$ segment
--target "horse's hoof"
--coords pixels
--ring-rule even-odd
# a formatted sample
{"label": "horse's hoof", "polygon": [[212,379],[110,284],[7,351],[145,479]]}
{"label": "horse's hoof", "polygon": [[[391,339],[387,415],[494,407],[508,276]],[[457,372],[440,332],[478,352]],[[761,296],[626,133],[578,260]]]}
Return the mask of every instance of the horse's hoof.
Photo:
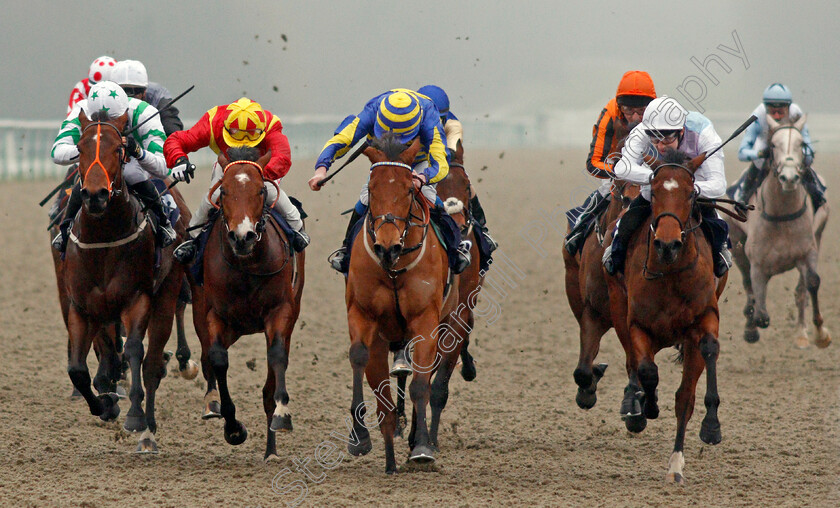
{"label": "horse's hoof", "polygon": [[273,432],[279,431],[284,432],[288,432],[293,430],[291,415],[274,415],[271,422],[270,429]]}
{"label": "horse's hoof", "polygon": [[392,466],[394,467],[386,467],[386,472],[385,470],[386,475],[394,475],[398,474],[398,470],[397,470],[396,466]]}
{"label": "horse's hoof", "polygon": [[765,328],[769,327],[770,321],[769,314],[763,311],[757,311],[753,319],[754,324],[759,328],[765,329]]}
{"label": "horse's hoof", "polygon": [[675,484],[680,485],[684,485],[685,481],[683,475],[680,473],[668,473],[666,476],[666,482]]}
{"label": "horse's hoof", "polygon": [[594,382],[598,382],[603,376],[608,367],[608,363],[601,363],[592,368],[594,378],[595,376]]}
{"label": "horse's hoof", "polygon": [[810,342],[806,330],[802,330],[797,335],[794,341],[795,347],[799,349],[806,349],[810,346]]}
{"label": "horse's hoof", "polygon": [[141,432],[147,430],[147,424],[146,420],[145,415],[135,416],[127,416],[124,424],[123,429],[128,432]]}
{"label": "horse's hoof", "polygon": [[413,463],[420,464],[429,464],[434,463],[435,459],[434,455],[434,451],[431,446],[423,445],[419,445],[413,448],[409,457],[409,461]]}
{"label": "horse's hoof", "polygon": [[99,398],[105,407],[103,413],[98,417],[103,421],[108,422],[116,420],[120,413],[120,408],[118,404],[119,398],[116,393],[106,393],[108,394],[99,395]]}
{"label": "horse's hoof", "polygon": [[73,391],[70,396],[71,401],[72,400],[79,400],[83,399],[83,397],[80,391],[74,386]]}
{"label": "horse's hoof", "polygon": [[205,420],[213,419],[222,417],[221,412],[220,414],[221,408],[219,401],[211,401],[206,406],[204,415],[202,415],[202,419]]}
{"label": "horse's hoof", "polygon": [[644,416],[648,419],[657,419],[659,415],[660,411],[658,405],[655,403],[650,403],[646,400],[644,411]]}
{"label": "horse's hoof", "polygon": [[578,406],[582,409],[587,410],[593,408],[597,401],[597,395],[595,391],[589,391],[588,389],[578,388],[577,394],[575,399]]}
{"label": "horse's hoof", "polygon": [[198,374],[199,370],[198,364],[192,360],[188,360],[185,367],[180,369],[180,373],[181,377],[187,380],[192,380],[196,378]]}
{"label": "horse's hoof", "polygon": [[156,443],[152,437],[147,437],[140,440],[136,449],[134,453],[141,454],[158,454],[159,452],[158,448]]}
{"label": "horse's hoof", "polygon": [[348,451],[351,455],[356,456],[362,456],[368,454],[372,449],[372,443],[369,435],[363,437],[361,436],[358,437],[358,444],[348,443]]}
{"label": "horse's hoof", "polygon": [[120,385],[117,385],[115,391],[115,392],[120,399],[126,399],[128,398],[127,393],[124,387]]}
{"label": "horse's hoof", "polygon": [[266,463],[270,463],[274,462],[278,463],[283,461],[282,460],[276,453],[272,453],[264,457],[264,462]]}
{"label": "horse's hoof", "polygon": [[758,329],[746,329],[744,332],[744,340],[749,343],[755,343],[759,341],[760,335]]}
{"label": "horse's hoof", "polygon": [[831,336],[829,331],[826,327],[822,327],[817,329],[817,336],[815,340],[815,345],[819,348],[826,348],[830,345],[831,341]]}
{"label": "horse's hoof", "polygon": [[477,372],[473,361],[469,361],[468,363],[463,363],[460,372],[462,377],[465,381],[470,382],[474,380],[477,376]]}
{"label": "horse's hoof", "polygon": [[702,422],[699,437],[705,444],[716,445],[721,442],[722,438],[720,423],[717,421],[708,421],[705,417]]}
{"label": "horse's hoof", "polygon": [[635,433],[641,433],[646,427],[647,423],[647,419],[644,415],[640,415],[628,416],[623,416],[622,418],[628,431]]}
{"label": "horse's hoof", "polygon": [[247,438],[247,431],[244,425],[240,421],[235,421],[232,425],[233,428],[229,430],[227,424],[224,429],[224,437],[228,444],[236,446],[245,442]]}

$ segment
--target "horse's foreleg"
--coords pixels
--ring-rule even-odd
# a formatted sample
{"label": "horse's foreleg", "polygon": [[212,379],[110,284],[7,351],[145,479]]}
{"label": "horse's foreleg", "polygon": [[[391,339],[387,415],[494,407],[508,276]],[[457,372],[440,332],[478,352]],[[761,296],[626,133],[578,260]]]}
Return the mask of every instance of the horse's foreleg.
{"label": "horse's foreleg", "polygon": [[406,428],[407,422],[405,410],[405,395],[406,383],[408,375],[406,374],[401,374],[397,376],[397,392],[396,407],[397,425],[395,431],[395,437],[402,437],[402,431]]}
{"label": "horse's foreleg", "polygon": [[820,348],[828,347],[831,341],[830,331],[824,325],[824,321],[820,310],[818,294],[820,286],[820,277],[817,271],[817,263],[818,253],[815,251],[808,256],[807,265],[807,269],[804,275],[807,290],[811,297],[811,301],[813,309],[813,322],[816,328],[816,333],[815,344]]}
{"label": "horse's foreleg", "polygon": [[580,328],[580,346],[579,361],[574,373],[574,379],[578,387],[576,398],[577,405],[583,409],[591,409],[597,401],[597,384],[606,370],[607,364],[592,365],[599,352],[601,338],[612,325],[595,316],[591,308],[587,306],[583,311],[579,320]]}
{"label": "horse's foreleg", "polygon": [[128,359],[131,372],[131,388],[129,394],[131,405],[124,424],[124,430],[131,432],[142,432],[148,428],[142,405],[144,398],[144,390],[141,378],[141,366],[144,356],[144,349],[143,340],[148,324],[151,304],[150,299],[147,295],[140,295],[131,306],[123,311],[122,320],[127,330],[127,340],[124,347],[124,354]]}
{"label": "horse's foreleg", "polygon": [[810,342],[808,335],[808,331],[805,322],[805,318],[807,303],[806,277],[807,269],[804,265],[798,266],[800,273],[799,280],[795,289],[795,303],[798,311],[797,322],[797,333],[795,339],[795,345],[799,348],[807,348]]}
{"label": "horse's foreleg", "polygon": [[[753,264],[750,270],[750,276],[752,281],[754,292],[754,307],[752,321],[758,328],[767,328],[770,323],[770,318],[766,308],[766,300],[767,288],[770,277],[770,275],[766,273],[759,267]],[[751,340],[745,334],[745,339],[749,342],[754,342],[759,339]]]}
{"label": "horse's foreleg", "polygon": [[84,398],[88,404],[91,414],[98,416],[106,422],[115,419],[119,415],[118,396],[108,393],[95,396],[91,388],[91,381],[86,359],[90,350],[92,340],[91,333],[91,325],[88,320],[71,307],[68,314],[68,374],[74,386]]}
{"label": "horse's foreleg", "polygon": [[371,451],[372,447],[369,432],[365,425],[366,407],[363,392],[363,377],[370,358],[370,354],[367,343],[372,343],[375,325],[353,307],[348,308],[348,321],[351,343],[349,354],[349,359],[353,374],[352,400],[350,410],[352,422],[352,427],[348,442],[348,452],[355,456],[365,455]]}
{"label": "horse's foreleg", "polygon": [[289,407],[289,397],[286,386],[286,372],[288,365],[290,346],[290,336],[294,327],[295,317],[290,304],[286,304],[272,314],[266,322],[266,335],[268,374],[263,390],[263,403],[268,425],[267,442],[265,456],[266,461],[271,455],[276,455],[276,431],[287,432],[293,430],[291,414]]}
{"label": "horse's foreleg", "polygon": [[677,420],[677,429],[674,448],[669,461],[669,467],[666,477],[666,481],[680,484],[684,482],[683,468],[685,463],[683,451],[686,427],[694,411],[696,385],[704,367],[704,359],[696,342],[696,335],[684,341],[683,360],[683,370],[682,381],[676,393],[675,413]]}
{"label": "horse's foreleg", "polygon": [[656,388],[658,384],[658,370],[653,360],[654,354],[650,339],[646,333],[637,327],[630,327],[627,332],[628,336],[623,344],[625,348],[627,373],[629,382],[625,390],[620,410],[621,416],[628,431],[636,433],[643,431],[646,426],[648,417],[652,419],[658,417],[658,407],[656,403]]}
{"label": "horse's foreleg", "polygon": [[426,408],[429,403],[431,388],[430,383],[432,374],[440,365],[443,358],[438,351],[437,338],[434,333],[440,321],[439,316],[432,312],[428,312],[415,318],[409,325],[409,331],[414,337],[411,342],[413,343],[412,364],[414,372],[409,389],[415,412],[414,445],[408,460],[418,463],[430,463],[435,461],[434,454],[426,421]]}
{"label": "horse's foreleg", "polygon": [[[375,340],[371,345],[369,357],[365,372],[369,384],[376,398],[377,406],[377,413],[375,421],[379,423],[379,427],[384,439],[386,466],[386,474],[393,474],[397,472],[394,448],[394,436],[397,424],[395,408],[391,394],[388,362],[389,344],[382,340]],[[368,426],[374,422],[367,421]]]}
{"label": "horse's foreleg", "polygon": [[461,343],[460,356],[462,363],[460,371],[462,378],[468,382],[475,380],[477,374],[474,360],[469,351],[470,334],[474,326],[474,314],[472,309],[470,308],[468,299],[471,292],[467,292],[466,305],[459,305],[457,309],[460,325],[465,330],[457,332],[463,339]]}
{"label": "horse's foreleg", "polygon": [[190,298],[190,291],[186,278],[183,278],[175,312],[175,318],[177,338],[177,347],[175,355],[179,365],[179,373],[184,379],[191,380],[197,376],[198,372],[198,366],[196,362],[191,359],[191,352],[186,338],[184,318],[185,310],[187,304]]}
{"label": "horse's foreleg", "polygon": [[200,360],[202,373],[206,383],[206,388],[202,418],[204,420],[221,417],[221,405],[217,388],[216,378],[209,360],[209,353],[211,345],[209,333],[207,326],[207,313],[203,288],[199,286],[192,286],[193,312],[193,324],[201,346],[201,353]]}
{"label": "horse's foreleg", "polygon": [[94,343],[98,344],[99,356],[99,367],[93,381],[93,385],[100,394],[109,393],[116,393],[117,385],[120,375],[120,360],[118,356],[114,333],[114,325],[108,325],[100,328],[94,337]]}
{"label": "horse's foreleg", "polygon": [[232,445],[242,444],[247,438],[247,431],[244,425],[235,418],[236,409],[229,392],[227,381],[227,372],[229,367],[228,346],[233,343],[234,336],[222,320],[211,309],[207,316],[211,344],[208,354],[208,360],[217,381],[221,403],[221,415],[225,420],[224,432],[225,440]]}

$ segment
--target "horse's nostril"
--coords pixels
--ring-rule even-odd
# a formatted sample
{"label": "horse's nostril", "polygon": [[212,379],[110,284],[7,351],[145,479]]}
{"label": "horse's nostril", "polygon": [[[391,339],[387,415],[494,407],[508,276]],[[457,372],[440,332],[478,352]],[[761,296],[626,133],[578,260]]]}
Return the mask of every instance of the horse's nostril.
{"label": "horse's nostril", "polygon": [[255,241],[257,236],[255,232],[253,231],[248,231],[245,236],[245,241],[246,243],[250,243]]}
{"label": "horse's nostril", "polygon": [[83,200],[87,200],[90,198],[90,194],[88,190],[86,188],[82,188],[80,192],[80,196],[81,196]]}
{"label": "horse's nostril", "polygon": [[663,242],[662,241],[658,239],[654,239],[653,245],[654,243],[654,248],[658,250],[661,250],[663,246]]}

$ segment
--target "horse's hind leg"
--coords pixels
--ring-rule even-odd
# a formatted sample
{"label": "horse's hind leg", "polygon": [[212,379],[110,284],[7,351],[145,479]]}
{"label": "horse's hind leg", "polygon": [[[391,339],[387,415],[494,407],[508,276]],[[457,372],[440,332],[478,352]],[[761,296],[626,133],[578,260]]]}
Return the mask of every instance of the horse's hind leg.
{"label": "horse's hind leg", "polygon": [[93,381],[93,385],[100,394],[111,393],[117,393],[117,383],[120,377],[120,367],[121,363],[117,351],[113,325],[107,325],[99,330],[95,335],[94,342],[98,345],[99,355],[99,367]]}
{"label": "horse's hind leg", "polygon": [[405,412],[405,394],[406,383],[408,375],[406,374],[399,374],[397,377],[397,388],[396,411],[397,422],[394,435],[395,438],[402,437],[403,431],[407,425],[407,420]]}
{"label": "horse's hind leg", "polygon": [[807,303],[807,294],[805,278],[805,270],[800,269],[800,275],[798,283],[795,290],[795,301],[798,313],[797,320],[797,333],[795,339],[795,345],[799,348],[807,348],[810,342],[809,340],[807,328],[805,324],[805,318]]}
{"label": "horse's hind leg", "polygon": [[289,407],[289,397],[286,386],[286,372],[288,365],[291,335],[295,322],[294,313],[290,304],[286,304],[272,315],[266,322],[266,336],[268,372],[266,382],[263,388],[263,403],[268,425],[266,449],[264,459],[268,460],[272,455],[276,455],[276,431],[288,432],[293,430],[291,414]]}
{"label": "horse's hind leg", "polygon": [[199,286],[192,286],[193,308],[193,324],[201,346],[201,352],[200,361],[202,373],[206,383],[206,390],[204,398],[204,407],[202,417],[203,420],[217,418],[221,418],[221,405],[217,385],[216,378],[209,360],[209,353],[211,345],[209,334],[207,327],[207,315],[203,288]]}
{"label": "horse's hind leg", "polygon": [[208,353],[208,359],[218,384],[221,406],[221,415],[225,419],[224,434],[225,440],[232,445],[242,444],[247,438],[247,431],[244,425],[235,418],[236,409],[229,392],[227,381],[227,372],[229,367],[228,346],[234,342],[235,338],[233,333],[215,313],[212,309],[208,314],[208,327],[212,343]]}
{"label": "horse's hind leg", "polygon": [[144,350],[143,339],[148,325],[151,303],[148,296],[142,294],[131,307],[122,312],[122,320],[126,327],[128,336],[124,348],[124,352],[129,362],[131,373],[131,387],[129,393],[131,404],[124,425],[125,430],[131,432],[142,432],[148,428],[142,405],[145,395],[141,377],[141,366],[144,356]]}
{"label": "horse's hind leg", "polygon": [[734,239],[732,252],[734,263],[738,268],[742,276],[742,282],[745,292],[747,300],[743,312],[746,320],[744,334],[744,340],[749,343],[756,343],[759,339],[759,333],[753,319],[755,308],[755,297],[752,283],[750,262],[745,253],[743,245],[740,242],[736,243]]}
{"label": "horse's hind leg", "polygon": [[574,379],[578,387],[576,398],[577,405],[583,409],[590,409],[597,403],[597,384],[607,368],[607,364],[592,365],[599,352],[601,338],[611,326],[594,316],[591,308],[587,306],[583,311],[580,318],[580,347],[579,362],[574,372]]}
{"label": "horse's hind leg", "polygon": [[810,293],[813,310],[813,322],[816,328],[816,333],[815,344],[820,348],[827,348],[831,341],[830,331],[824,325],[824,321],[820,310],[818,294],[820,286],[820,277],[817,272],[817,261],[818,253],[815,251],[809,255],[807,262],[807,269],[804,276],[807,290]]}
{"label": "horse's hind leg", "polygon": [[430,443],[436,452],[439,450],[438,434],[439,430],[441,415],[447,403],[449,394],[448,385],[456,365],[459,352],[457,346],[454,350],[444,354],[444,357],[438,369],[431,387],[430,399],[431,413],[432,415],[429,433],[430,437]]}
{"label": "horse's hind leg", "polygon": [[175,317],[177,337],[177,349],[175,355],[178,362],[180,375],[185,379],[190,380],[194,379],[198,373],[198,366],[196,362],[191,359],[191,352],[186,337],[184,319],[185,309],[191,298],[189,286],[186,278],[182,278],[181,286],[175,313]]}
{"label": "horse's hind leg", "polygon": [[375,395],[377,404],[377,417],[373,420],[378,422],[384,441],[386,464],[386,474],[397,474],[394,446],[394,436],[397,424],[395,409],[390,391],[390,380],[388,364],[388,344],[381,340],[377,340],[371,345],[369,359],[365,371],[368,382]]}
{"label": "horse's hind leg", "polygon": [[68,373],[72,383],[88,404],[91,414],[98,416],[104,421],[108,421],[116,419],[120,411],[116,394],[105,393],[95,397],[91,388],[91,381],[86,359],[90,349],[92,340],[91,333],[91,324],[72,307],[68,315]]}

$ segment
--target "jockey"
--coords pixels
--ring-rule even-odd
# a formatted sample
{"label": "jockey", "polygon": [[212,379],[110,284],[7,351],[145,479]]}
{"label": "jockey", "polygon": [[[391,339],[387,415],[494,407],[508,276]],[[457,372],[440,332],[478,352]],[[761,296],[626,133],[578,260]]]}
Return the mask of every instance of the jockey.
{"label": "jockey", "polygon": [[[459,143],[463,145],[462,141],[463,135],[463,126],[456,116],[450,110],[450,101],[444,90],[434,85],[426,85],[418,89],[418,93],[424,95],[432,100],[440,113],[440,119],[444,129],[447,158],[450,163]],[[470,182],[470,213],[482,228],[479,228],[486,238],[491,253],[498,248],[498,244],[489,234],[486,224],[486,217],[472,182]]]}
{"label": "jockey", "polygon": [[[280,119],[245,96],[233,103],[214,107],[206,112],[191,129],[173,133],[166,141],[163,150],[168,167],[172,167],[172,177],[176,180],[189,182],[194,175],[195,166],[189,162],[187,154],[208,146],[216,153],[223,153],[227,156],[228,148],[257,147],[262,155],[271,151],[271,158],[263,169],[265,178],[266,202],[276,201],[275,207],[295,233],[290,240],[292,248],[297,252],[301,251],[311,242],[303,229],[304,225],[299,211],[279,185],[291,166],[291,157],[288,139],[283,133]],[[189,239],[176,248],[174,255],[180,263],[190,263],[194,258],[198,250],[194,239]],[[190,227],[206,224],[213,206],[205,194],[190,222]],[[223,168],[216,162],[213,166],[210,183],[212,188],[223,176]],[[271,184],[269,179],[277,183],[277,187]],[[214,200],[220,191],[216,189]],[[192,238],[199,236],[197,230]]]}
{"label": "jockey", "polygon": [[[773,83],[764,90],[762,103],[751,113],[759,120],[749,126],[745,132],[738,153],[739,160],[751,163],[742,179],[741,189],[739,200],[747,204],[760,185],[768,171],[763,167],[769,150],[767,146],[769,129],[766,118],[768,114],[777,122],[788,120],[795,122],[803,115],[801,108],[792,101],[792,94],[786,86],[780,83]],[[825,187],[811,166],[814,154],[808,129],[806,124],[802,130],[805,171],[803,175],[803,184],[811,198],[815,211],[826,202],[824,193]],[[738,184],[729,190],[733,198]]]}
{"label": "jockey", "polygon": [[149,82],[145,66],[140,61],[132,60],[123,60],[118,62],[112,71],[110,80],[120,85],[128,96],[145,101],[160,111],[159,116],[165,132],[168,137],[174,132],[183,130],[183,124],[179,117],[179,110],[173,106],[166,107],[172,102],[172,97],[168,89],[155,82]]}
{"label": "jockey", "polygon": [[[605,252],[603,260],[606,271],[612,275],[623,270],[627,246],[634,231],[638,229],[651,212],[651,188],[649,182],[653,171],[644,163],[643,155],[655,153],[663,154],[670,150],[681,150],[692,158],[719,147],[721,140],[709,119],[697,112],[688,112],[673,98],[663,96],[650,102],[645,110],[642,122],[633,129],[627,137],[621,158],[613,167],[615,178],[641,185],[641,195],[634,200],[620,221],[611,246]],[[702,217],[701,227],[709,239],[712,248],[715,277],[721,277],[733,263],[727,247],[728,239],[728,227],[712,207],[701,207]],[[726,180],[723,163],[724,157],[723,152],[719,150],[704,162],[695,172],[695,192],[699,197],[718,198],[726,192]]]}
{"label": "jockey", "polygon": [[90,66],[88,77],[83,79],[76,84],[71,92],[67,109],[65,114],[69,115],[73,108],[78,102],[87,98],[91,87],[100,81],[109,80],[110,73],[117,63],[116,60],[108,56],[101,56],[93,61]]}
{"label": "jockey", "polygon": [[574,255],[582,247],[586,232],[592,220],[609,205],[613,176],[608,168],[608,158],[618,156],[617,148],[622,139],[615,136],[615,126],[619,123],[629,132],[641,121],[645,108],[656,96],[653,81],[647,72],[635,70],[626,72],[622,77],[618,86],[615,97],[610,100],[602,110],[597,122],[593,127],[592,141],[586,163],[587,170],[592,176],[604,180],[602,184],[588,196],[583,205],[583,212],[576,218],[575,223],[565,240],[565,247],[570,254]]}
{"label": "jockey", "polygon": [[[165,136],[160,121],[156,116],[156,109],[143,101],[128,97],[118,85],[110,81],[101,81],[90,88],[90,96],[78,102],[62,125],[51,150],[51,157],[56,164],[67,165],[78,162],[79,152],[77,146],[82,134],[79,118],[82,111],[89,119],[97,112],[105,110],[112,119],[128,114],[127,131],[146,121],[140,128],[125,138],[125,153],[130,159],[123,168],[123,176],[129,189],[155,214],[158,220],[156,239],[159,245],[165,247],[175,242],[176,234],[170,223],[164,206],[155,186],[149,179],[150,175],[162,179],[169,175],[162,152]],[[63,253],[66,248],[69,230],[75,217],[82,205],[81,186],[78,182],[73,188],[60,229],[52,244],[54,248]]]}
{"label": "jockey", "polygon": [[[455,245],[448,245],[451,258],[457,261],[451,266],[454,273],[461,273],[471,262],[469,251],[472,243],[460,240],[460,231],[454,221],[443,209],[442,203],[437,196],[435,185],[447,175],[449,169],[445,151],[443,130],[437,109],[432,101],[425,96],[407,89],[394,89],[370,99],[361,112],[327,142],[317,160],[315,174],[309,181],[310,188],[314,191],[320,190],[319,182],[325,177],[328,169],[337,158],[344,154],[364,136],[370,139],[392,132],[398,135],[400,142],[410,144],[418,135],[422,146],[415,159],[413,166],[414,174],[424,183],[420,190],[430,203],[435,203],[432,214],[455,240]],[[344,273],[348,242],[354,225],[367,212],[368,200],[368,187],[366,182],[351,217],[342,246],[331,255],[330,264],[338,271]]]}

